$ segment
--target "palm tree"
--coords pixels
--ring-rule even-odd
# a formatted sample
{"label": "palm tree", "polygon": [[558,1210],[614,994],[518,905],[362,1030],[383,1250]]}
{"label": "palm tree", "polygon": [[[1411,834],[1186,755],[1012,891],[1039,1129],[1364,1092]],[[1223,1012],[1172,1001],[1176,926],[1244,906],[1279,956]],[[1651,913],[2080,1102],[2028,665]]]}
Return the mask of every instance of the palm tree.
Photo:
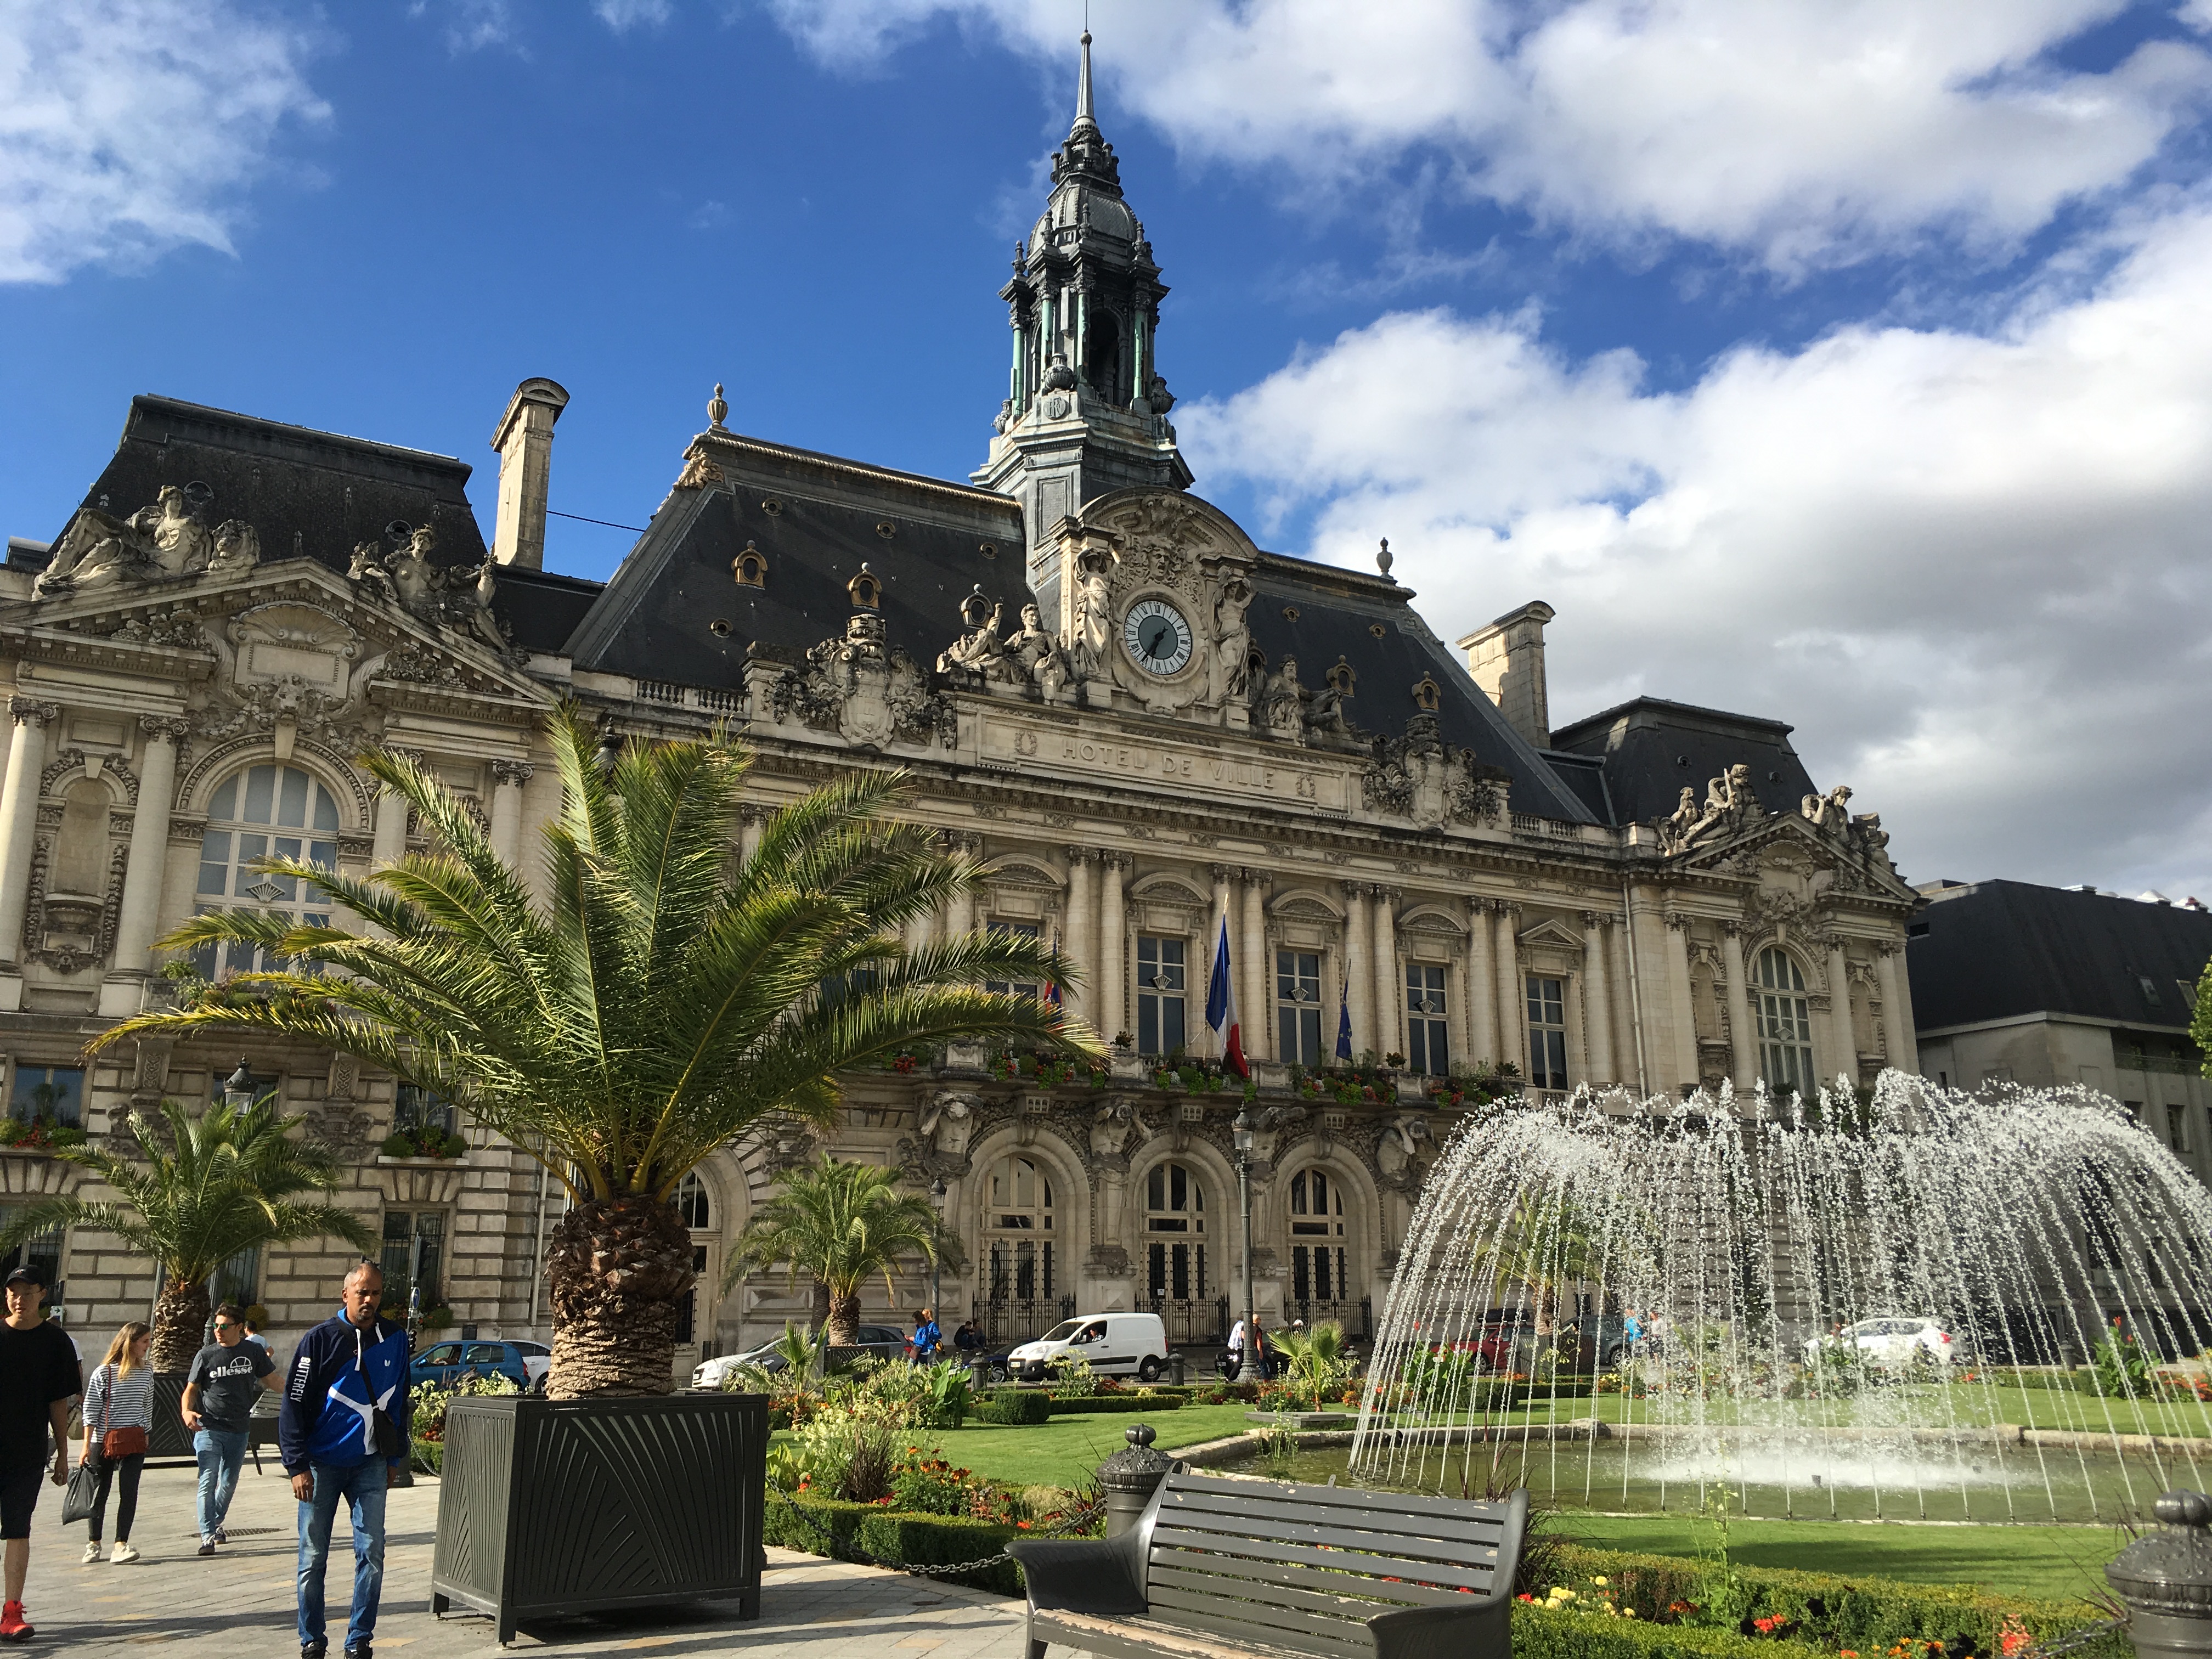
{"label": "palm tree", "polygon": [[120,1200],[95,1202],[80,1196],[49,1197],[17,1210],[0,1233],[0,1251],[61,1225],[106,1231],[160,1264],[163,1279],[153,1322],[152,1364],[157,1372],[184,1372],[202,1345],[210,1304],[210,1282],[224,1262],[244,1250],[335,1235],[366,1252],[377,1242],[356,1215],[333,1205],[298,1200],[336,1188],[339,1177],[331,1155],[316,1143],[291,1138],[305,1117],[277,1117],[273,1093],[248,1106],[217,1100],[195,1120],[179,1103],[163,1102],[167,1136],[143,1115],[133,1113],[127,1121],[144,1160],[138,1163],[94,1145],[56,1148],[52,1154],[93,1172]]}
{"label": "palm tree", "polygon": [[341,1049],[448,1098],[550,1170],[573,1201],[549,1241],[546,1269],[556,1330],[549,1389],[556,1397],[668,1393],[677,1318],[695,1283],[690,1236],[672,1196],[683,1176],[720,1147],[781,1117],[828,1127],[839,1105],[836,1074],[912,1048],[969,1037],[1056,1042],[1096,1055],[1097,1036],[1048,1002],[975,988],[987,980],[1046,981],[1072,969],[1033,938],[974,933],[908,951],[902,929],[977,884],[981,866],[892,815],[909,787],[898,772],[868,773],[824,786],[769,816],[751,857],[736,858],[740,791],[751,757],[724,733],[594,754],[596,737],[571,705],[548,720],[564,807],[544,831],[543,906],[459,798],[411,758],[380,751],[360,764],[412,809],[441,846],[358,878],[279,857],[258,867],[315,884],[372,926],[360,933],[240,910],[194,917],[161,943],[179,951],[227,941],[295,962],[299,970],[240,975],[271,991],[267,1000],[144,1014],[110,1028],[94,1046],[142,1034],[250,1029]]}
{"label": "palm tree", "polygon": [[878,1274],[894,1296],[892,1269],[898,1259],[917,1257],[928,1263],[948,1253],[950,1243],[933,1206],[923,1194],[896,1191],[896,1172],[874,1165],[826,1158],[779,1175],[776,1192],[752,1215],[731,1252],[720,1286],[724,1294],[747,1272],[782,1267],[793,1285],[804,1273],[829,1291],[828,1339],[832,1346],[857,1344],[860,1286]]}

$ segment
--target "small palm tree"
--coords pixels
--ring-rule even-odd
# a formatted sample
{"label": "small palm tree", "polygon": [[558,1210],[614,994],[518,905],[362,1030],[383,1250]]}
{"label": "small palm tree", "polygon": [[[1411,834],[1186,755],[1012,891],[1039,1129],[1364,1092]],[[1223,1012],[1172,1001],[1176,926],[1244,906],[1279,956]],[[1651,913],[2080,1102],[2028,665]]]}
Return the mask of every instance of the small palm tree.
{"label": "small palm tree", "polygon": [[154,1122],[137,1112],[127,1120],[143,1163],[92,1145],[56,1148],[52,1154],[92,1172],[119,1197],[113,1203],[70,1196],[40,1200],[15,1211],[0,1233],[0,1252],[10,1249],[29,1237],[62,1225],[106,1231],[161,1265],[162,1282],[153,1322],[152,1364],[157,1372],[185,1372],[202,1343],[210,1304],[210,1282],[224,1262],[244,1250],[335,1236],[367,1252],[377,1243],[358,1217],[332,1204],[299,1200],[335,1188],[338,1179],[334,1160],[319,1144],[291,1137],[305,1118],[276,1116],[273,1094],[249,1105],[217,1100],[196,1119],[179,1103],[162,1103],[172,1152]]}
{"label": "small palm tree", "polygon": [[1325,1395],[1339,1394],[1356,1372],[1357,1365],[1343,1325],[1336,1320],[1322,1320],[1304,1331],[1294,1329],[1276,1334],[1272,1340],[1285,1357],[1288,1376],[1295,1388],[1309,1395],[1316,1410],[1319,1410]]}
{"label": "small palm tree", "polygon": [[296,962],[303,971],[240,975],[237,983],[270,987],[269,998],[145,1014],[109,1028],[94,1047],[143,1034],[250,1029],[330,1046],[442,1095],[547,1166],[573,1200],[549,1241],[546,1269],[556,1330],[548,1391],[556,1397],[668,1393],[677,1320],[695,1282],[690,1234],[672,1195],[685,1174],[732,1140],[790,1119],[830,1127],[839,1106],[838,1073],[965,1037],[1057,1042],[1096,1055],[1097,1037],[1048,1002],[977,988],[985,982],[1063,979],[1071,966],[1030,937],[973,933],[908,951],[902,930],[977,884],[982,867],[893,813],[909,787],[897,772],[867,772],[823,787],[771,815],[750,859],[738,858],[739,798],[750,754],[722,733],[598,754],[597,735],[567,706],[548,721],[564,793],[562,814],[544,830],[544,906],[459,799],[410,757],[375,752],[360,764],[412,808],[439,845],[358,879],[295,860],[267,858],[256,867],[313,884],[374,926],[360,933],[243,910],[198,915],[161,942],[179,951],[224,941]]}
{"label": "small palm tree", "polygon": [[803,1273],[829,1290],[828,1340],[832,1346],[857,1344],[860,1286],[878,1275],[895,1296],[892,1269],[901,1258],[935,1261],[948,1250],[941,1223],[926,1196],[897,1191],[896,1172],[874,1165],[824,1158],[778,1176],[775,1193],[751,1217],[730,1254],[721,1285],[724,1294],[747,1272],[782,1267],[793,1285]]}

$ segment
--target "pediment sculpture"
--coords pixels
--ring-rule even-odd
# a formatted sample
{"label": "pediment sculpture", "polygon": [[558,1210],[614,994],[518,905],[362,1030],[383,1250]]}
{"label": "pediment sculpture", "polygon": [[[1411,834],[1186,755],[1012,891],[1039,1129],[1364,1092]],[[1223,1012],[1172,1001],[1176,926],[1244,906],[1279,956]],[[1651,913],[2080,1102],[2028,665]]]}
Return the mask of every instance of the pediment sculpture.
{"label": "pediment sculpture", "polygon": [[850,616],[843,635],[822,641],[807,651],[803,666],[781,671],[775,678],[771,703],[778,720],[796,717],[817,730],[834,730],[855,747],[880,748],[894,740],[923,744],[937,741],[948,747],[957,741],[957,716],[945,701],[933,693],[920,665],[903,649],[888,645],[884,619],[878,612],[864,610]]}
{"label": "pediment sculpture", "polygon": [[1739,763],[1729,766],[1723,774],[1709,781],[1705,801],[1700,805],[1693,787],[1682,788],[1674,813],[1656,823],[1662,856],[1675,857],[1726,839],[1762,820],[1765,814],[1751,787],[1752,771],[1748,764]]}
{"label": "pediment sculpture", "polygon": [[386,554],[375,542],[356,544],[346,575],[361,593],[397,605],[417,621],[477,643],[510,664],[520,655],[492,605],[496,591],[495,561],[489,556],[474,567],[441,568],[429,560],[437,541],[435,528],[427,525],[413,528],[404,545]]}
{"label": "pediment sculpture", "polygon": [[80,508],[57,543],[46,567],[33,581],[34,599],[202,574],[228,578],[252,569],[259,560],[258,535],[242,520],[230,520],[210,532],[187,489],[173,485],[161,486],[155,503],[119,517],[97,507]]}
{"label": "pediment sculpture", "polygon": [[1405,735],[1396,739],[1374,738],[1371,756],[1362,773],[1363,789],[1367,805],[1408,817],[1420,829],[1436,829],[1453,821],[1485,824],[1496,817],[1504,800],[1499,784],[1510,775],[1481,765],[1471,750],[1453,748],[1443,741],[1439,720],[1425,710],[1409,717]]}

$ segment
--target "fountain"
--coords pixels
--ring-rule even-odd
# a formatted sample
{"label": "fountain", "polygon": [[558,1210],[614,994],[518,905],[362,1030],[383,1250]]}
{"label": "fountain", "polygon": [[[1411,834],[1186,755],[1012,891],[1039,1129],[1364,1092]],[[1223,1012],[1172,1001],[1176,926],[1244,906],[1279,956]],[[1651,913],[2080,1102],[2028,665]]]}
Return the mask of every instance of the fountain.
{"label": "fountain", "polygon": [[1522,1483],[1559,1502],[1621,1512],[1722,1506],[1738,1515],[2044,1522],[2142,1517],[2170,1486],[2202,1486],[2212,1463],[2212,1377],[2196,1358],[2212,1341],[2212,1316],[2201,1289],[2212,1250],[2212,1194],[2112,1102],[2085,1089],[1951,1091],[1891,1071],[1866,1095],[1838,1084],[1813,1101],[1721,1091],[1679,1101],[1581,1094],[1560,1104],[1499,1108],[1462,1126],[1431,1170],[1397,1264],[1350,1458],[1357,1476],[1377,1484],[1475,1493]]}

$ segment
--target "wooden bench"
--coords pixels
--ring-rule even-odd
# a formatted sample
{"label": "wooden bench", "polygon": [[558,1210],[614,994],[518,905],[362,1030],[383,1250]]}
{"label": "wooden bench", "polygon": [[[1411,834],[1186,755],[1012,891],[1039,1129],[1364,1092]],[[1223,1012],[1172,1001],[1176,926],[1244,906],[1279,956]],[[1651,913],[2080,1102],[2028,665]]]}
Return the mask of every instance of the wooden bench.
{"label": "wooden bench", "polygon": [[1316,1486],[1231,1480],[1181,1472],[1168,1474],[1135,1529],[1107,1540],[1018,1540],[1009,1547],[1027,1577],[1027,1659],[1041,1659],[1049,1644],[1121,1659],[1224,1659],[1235,1655],[1293,1654],[1338,1659],[1508,1659],[1513,1583],[1525,1528],[1528,1494],[1517,1490],[1505,1502],[1483,1503]]}

